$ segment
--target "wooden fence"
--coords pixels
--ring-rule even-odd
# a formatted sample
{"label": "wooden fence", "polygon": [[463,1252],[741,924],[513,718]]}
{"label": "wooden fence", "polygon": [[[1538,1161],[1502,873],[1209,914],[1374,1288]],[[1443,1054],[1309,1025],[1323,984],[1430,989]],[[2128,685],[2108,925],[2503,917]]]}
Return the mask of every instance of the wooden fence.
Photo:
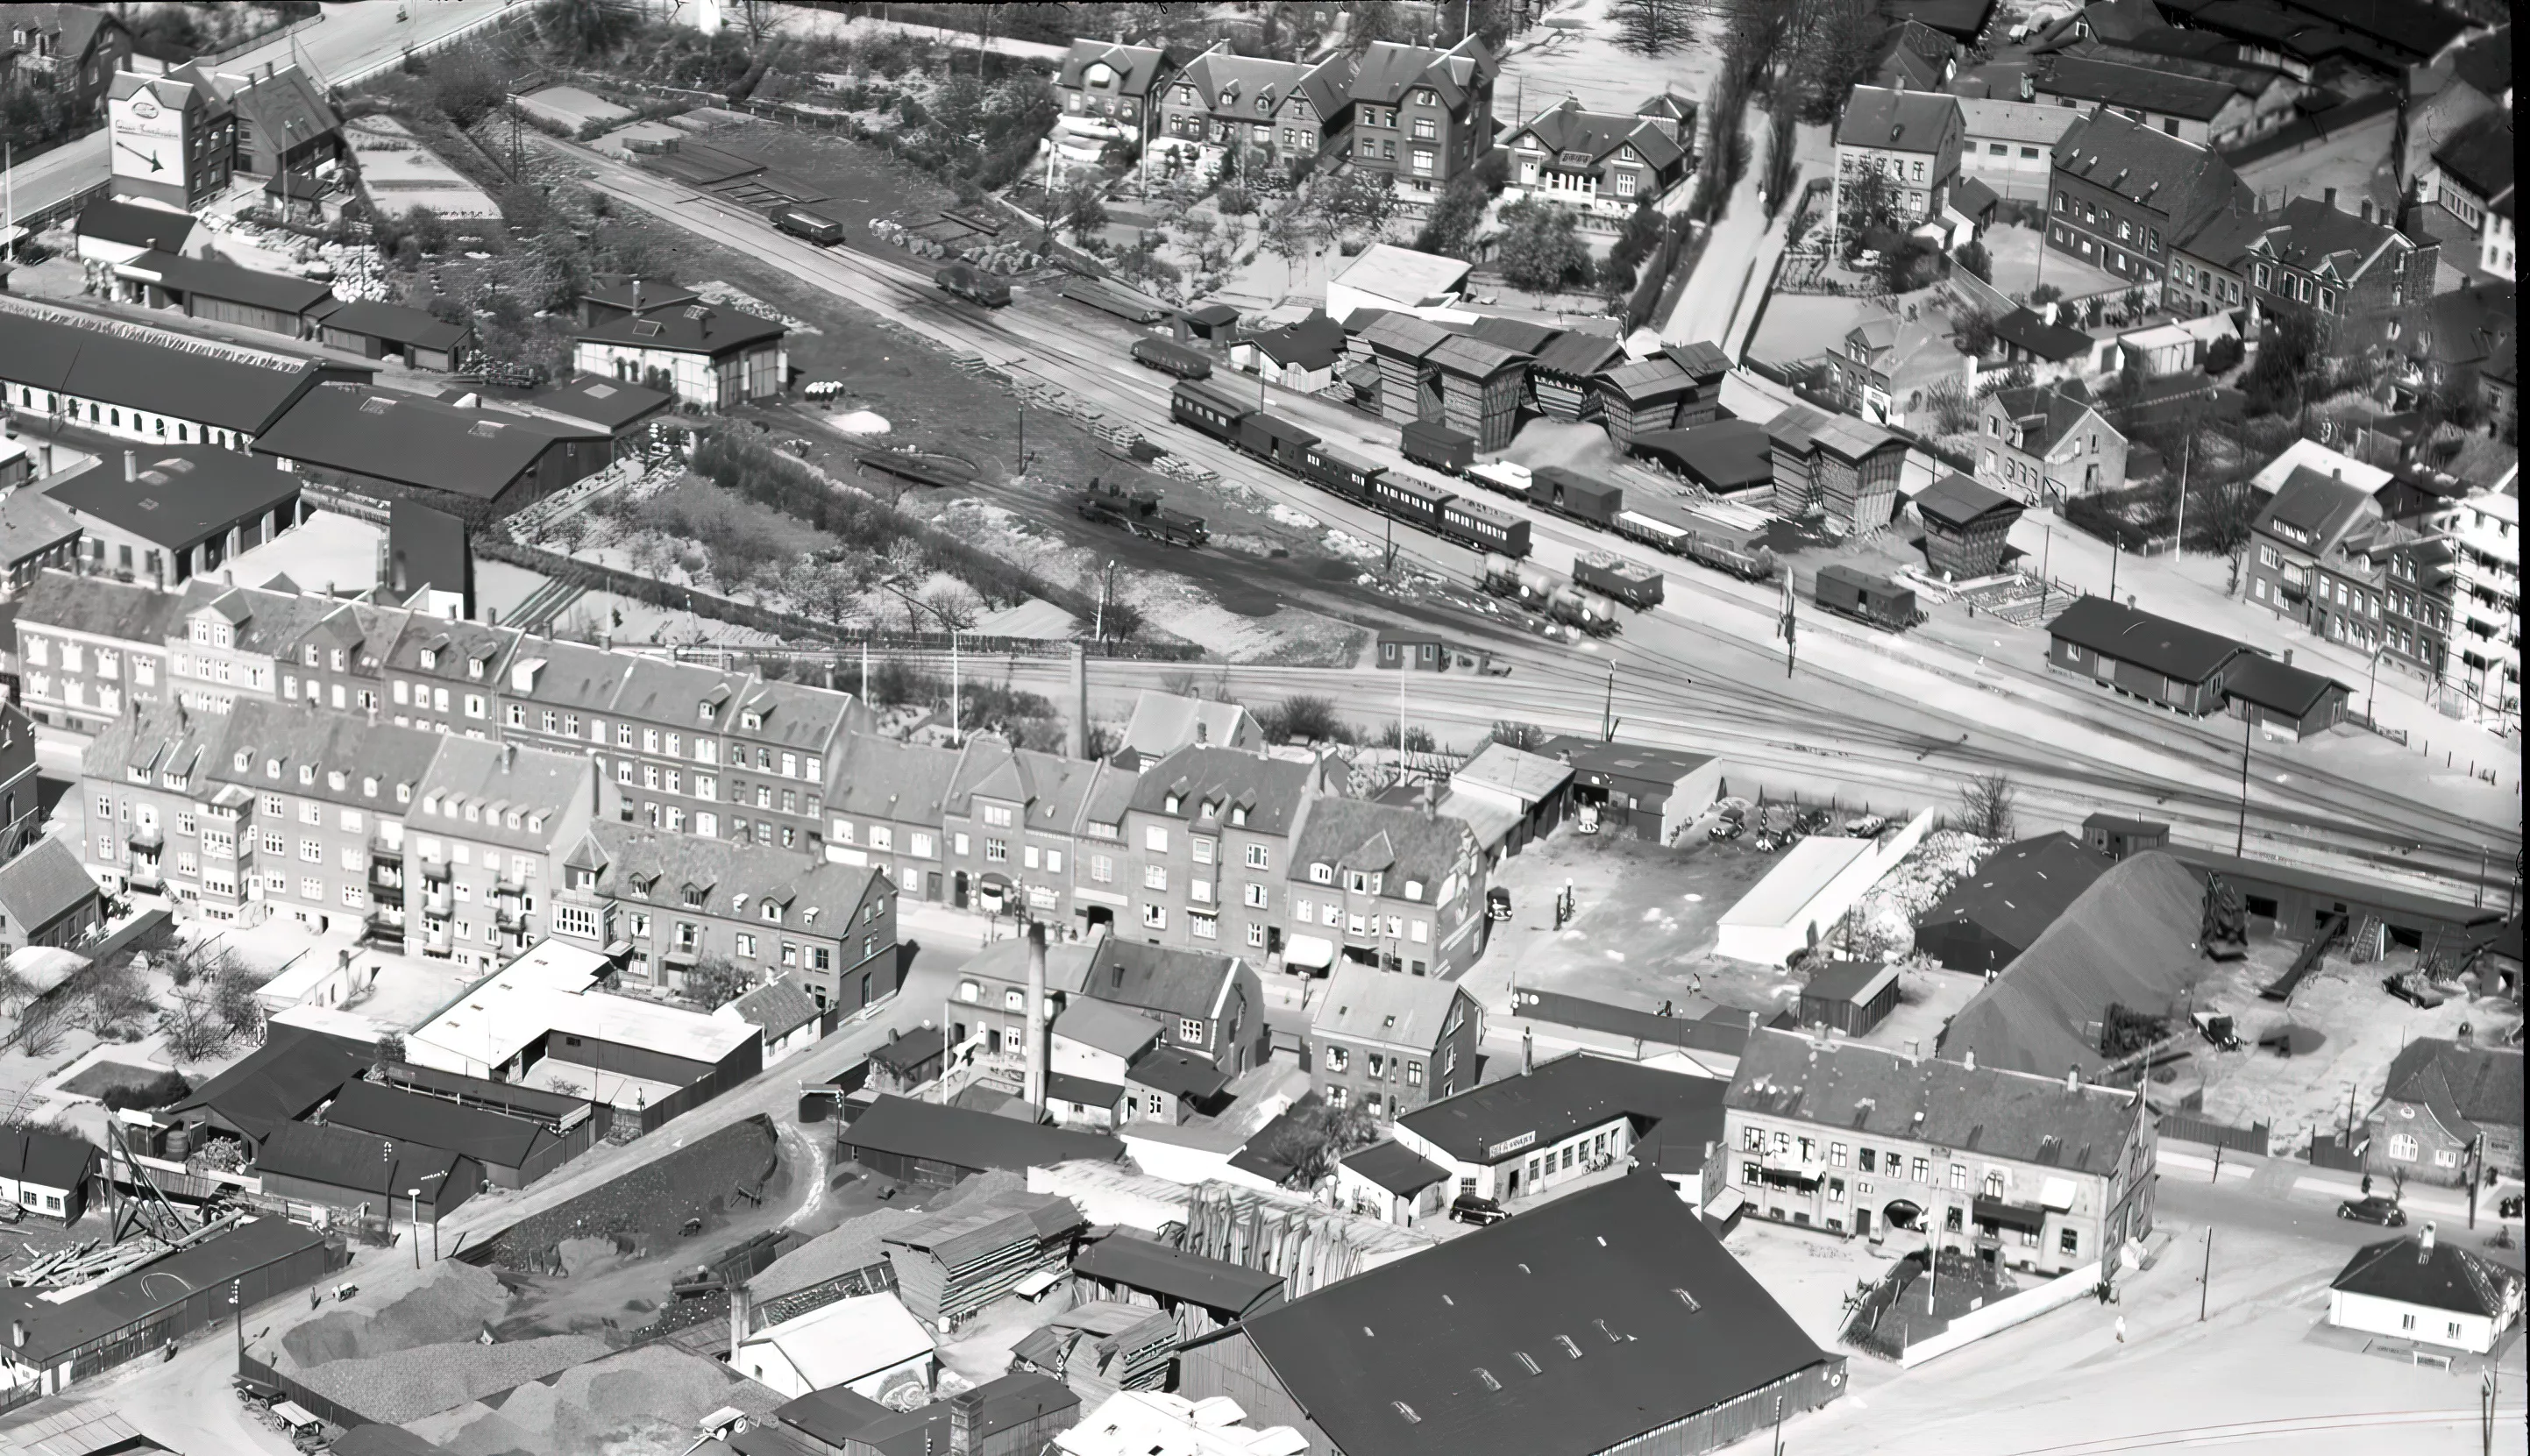
{"label": "wooden fence", "polygon": [[2162,1136],[2264,1157],[2270,1155],[2272,1123],[2262,1122],[2243,1127],[2218,1122],[2204,1116],[2200,1105],[2182,1104],[2182,1107],[2161,1113],[2159,1129]]}

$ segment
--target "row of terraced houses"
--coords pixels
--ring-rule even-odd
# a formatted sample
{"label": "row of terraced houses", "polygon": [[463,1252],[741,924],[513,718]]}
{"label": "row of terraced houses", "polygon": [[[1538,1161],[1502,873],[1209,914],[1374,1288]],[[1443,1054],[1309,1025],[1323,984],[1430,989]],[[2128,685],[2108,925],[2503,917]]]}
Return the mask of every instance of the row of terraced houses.
{"label": "row of terraced houses", "polygon": [[1437,976],[1462,969],[1483,949],[1486,859],[1467,825],[1429,806],[1351,799],[1342,765],[1196,742],[1128,767],[1017,748],[983,733],[955,748],[909,743],[867,730],[868,711],[851,693],[565,641],[357,600],[192,580],[178,592],[51,570],[20,599],[16,633],[25,703],[40,722],[89,735],[84,856],[116,888],[167,894],[184,911],[228,920],[353,918],[376,937],[487,968],[546,934],[630,949],[654,983],[671,988],[702,957],[801,971],[813,992],[851,1005],[868,994],[865,965],[893,936],[862,945],[895,893],[1044,919],[1064,929],[1319,967],[1343,959]]}

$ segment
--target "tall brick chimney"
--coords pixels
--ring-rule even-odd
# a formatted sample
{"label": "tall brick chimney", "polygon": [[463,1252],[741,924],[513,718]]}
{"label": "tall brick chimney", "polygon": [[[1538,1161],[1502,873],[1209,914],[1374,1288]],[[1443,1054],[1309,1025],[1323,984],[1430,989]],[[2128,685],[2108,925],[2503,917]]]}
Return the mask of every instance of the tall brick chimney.
{"label": "tall brick chimney", "polygon": [[1027,934],[1024,1044],[1024,1099],[1034,1112],[1041,1116],[1045,1108],[1047,1068],[1044,1005],[1047,993],[1046,933],[1042,922],[1030,921]]}

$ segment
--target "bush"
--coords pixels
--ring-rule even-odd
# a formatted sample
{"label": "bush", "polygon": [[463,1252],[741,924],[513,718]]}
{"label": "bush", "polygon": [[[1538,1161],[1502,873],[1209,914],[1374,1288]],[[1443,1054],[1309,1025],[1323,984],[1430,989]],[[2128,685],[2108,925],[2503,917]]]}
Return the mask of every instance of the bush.
{"label": "bush", "polygon": [[1560,206],[1524,200],[1503,209],[1502,217],[1506,230],[1497,244],[1497,260],[1507,282],[1523,289],[1548,293],[1587,287],[1593,275],[1590,255],[1578,237],[1574,218]]}
{"label": "bush", "polygon": [[2217,337],[2209,347],[2204,367],[2209,374],[2219,375],[2228,372],[2239,364],[2245,352],[2241,340],[2234,336]]}
{"label": "bush", "polygon": [[1980,280],[1990,284],[1993,276],[1992,255],[1982,243],[1971,240],[1955,250],[1954,257],[1957,265]]}
{"label": "bush", "polygon": [[131,1108],[153,1109],[166,1106],[190,1095],[193,1089],[189,1079],[170,1068],[141,1083],[116,1086],[107,1090],[100,1100],[107,1109]]}
{"label": "bush", "polygon": [[1350,742],[1353,736],[1350,727],[1340,717],[1335,699],[1309,695],[1292,695],[1256,714],[1260,727],[1271,741]]}

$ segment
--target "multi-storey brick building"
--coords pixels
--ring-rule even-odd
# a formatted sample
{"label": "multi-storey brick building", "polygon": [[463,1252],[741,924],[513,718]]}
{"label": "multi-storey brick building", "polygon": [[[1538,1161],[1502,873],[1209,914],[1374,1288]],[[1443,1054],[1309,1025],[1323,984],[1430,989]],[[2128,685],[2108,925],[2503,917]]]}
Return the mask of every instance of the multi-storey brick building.
{"label": "multi-storey brick building", "polygon": [[826,856],[846,865],[866,865],[884,870],[903,891],[918,900],[941,900],[953,891],[941,851],[941,828],[961,759],[959,750],[908,743],[872,734],[858,734],[850,741],[829,806]]}
{"label": "multi-storey brick building", "polygon": [[1354,59],[1341,88],[1350,107],[1344,128],[1350,144],[1344,148],[1354,168],[1393,174],[1398,192],[1411,205],[1429,203],[1452,179],[1474,167],[1494,146],[1494,91],[1500,65],[1477,37],[1471,36],[1447,49],[1386,41],[1375,42]]}
{"label": "multi-storey brick building", "polygon": [[1129,801],[1117,848],[1087,842],[1081,849],[1093,887],[1115,884],[1133,905],[1130,918],[1120,917],[1119,936],[1199,949],[1240,949],[1270,955],[1283,949],[1282,885],[1291,842],[1305,804],[1330,790],[1324,765],[1199,746],[1183,748],[1144,768]]}
{"label": "multi-storey brick building", "polygon": [[1153,94],[1172,69],[1168,53],[1160,48],[1090,39],[1073,39],[1058,75],[1056,88],[1063,108],[1054,126],[1053,142],[1058,166],[1098,166],[1112,145],[1142,145],[1149,134]]}
{"label": "multi-storey brick building", "polygon": [[412,613],[356,602],[337,604],[295,636],[275,644],[282,701],[317,704],[334,710],[365,713],[382,709],[386,699],[384,665],[393,652],[397,635],[414,619]]}
{"label": "multi-storey brick building", "polygon": [[243,588],[197,579],[186,583],[177,612],[177,634],[169,643],[169,668],[175,696],[196,710],[226,712],[241,700],[274,700],[279,694],[279,660],[306,629],[330,611],[330,598]]}
{"label": "multi-storey brick building", "polygon": [[1857,178],[1875,174],[1886,179],[1885,194],[1894,220],[1904,228],[1939,218],[1957,180],[1965,139],[1964,122],[1955,98],[1939,93],[1855,85],[1834,132],[1837,159],[1835,215],[1842,221],[1849,216],[1847,197]]}
{"label": "multi-storey brick building", "polygon": [[[2337,608],[2335,588],[2324,588],[2315,573],[2322,563],[2341,557],[2348,537],[2382,519],[2382,509],[2371,494],[2358,486],[2306,467],[2295,468],[2252,525],[2252,550],[2246,562],[2249,600],[2325,633],[2323,615]],[[2377,611],[2367,611],[2363,599],[2349,596],[2344,609],[2378,622]]]}
{"label": "multi-storey brick building", "polygon": [[431,618],[411,620],[395,640],[384,661],[390,713],[399,725],[487,739],[502,721],[499,696],[503,668],[519,634],[473,622]]}
{"label": "multi-storey brick building", "polygon": [[1316,65],[1236,55],[1218,43],[1177,72],[1159,93],[1153,154],[1175,158],[1204,174],[1226,166],[1233,172],[1264,170],[1283,174],[1314,163],[1345,104],[1345,59],[1338,57]]}
{"label": "multi-storey brick building", "polygon": [[1481,1007],[1459,983],[1348,963],[1338,968],[1319,999],[1310,1026],[1312,1084],[1333,1106],[1359,1105],[1381,1118],[1395,1118],[1474,1083],[1483,1020]]}
{"label": "multi-storey brick building", "polygon": [[2131,118],[2102,109],[2075,125],[2056,146],[2051,159],[2052,207],[2046,239],[2047,246],[2102,268],[2114,276],[2152,294],[2165,282],[2172,245],[2220,213],[2249,208],[2252,199],[2228,163],[2209,147],[2167,135]]}
{"label": "multi-storey brick building", "polygon": [[2123,487],[2129,442],[2104,414],[2078,380],[1998,390],[1980,399],[1976,479],[2027,505],[2063,501],[2081,495]]}
{"label": "multi-storey brick building", "polygon": [[1430,809],[1320,796],[1306,803],[1302,825],[1292,838],[1288,875],[1293,957],[1299,954],[1298,937],[1310,937],[1348,963],[1448,979],[1474,962],[1484,947],[1485,860],[1467,824]]}
{"label": "multi-storey brick building", "polygon": [[[82,860],[109,891],[166,896],[179,907],[201,904],[212,919],[237,920],[245,897],[237,858],[244,832],[225,816],[207,839],[201,833],[199,804],[214,797],[208,775],[228,731],[226,715],[195,713],[169,702],[146,702],[106,723],[82,755],[81,791],[84,825]],[[201,869],[205,842],[219,849],[224,869],[215,876],[216,891],[204,901]]]}
{"label": "multi-storey brick building", "polygon": [[97,732],[137,705],[169,700],[169,647],[183,598],[142,586],[47,570],[36,577],[17,606],[17,645],[26,704],[37,723],[81,732]]}
{"label": "multi-storey brick building", "polygon": [[2156,1132],[2136,1091],[2084,1084],[2077,1073],[2061,1080],[1899,1053],[1870,1045],[1754,1029],[1726,1097],[1725,1181],[1757,1216],[1909,1243],[1917,1240],[1984,1261],[2057,1275],[2107,1260],[2153,1228]]}
{"label": "multi-storey brick building", "polygon": [[2334,355],[2354,355],[2391,346],[2424,322],[2439,255],[2439,244],[2415,243],[2392,227],[2355,218],[2314,198],[2299,197],[2262,219],[2263,227],[2245,245],[2237,268],[2250,278],[2249,296],[2260,318],[2295,313],[2312,323],[2321,348]]}
{"label": "multi-storey brick building", "polygon": [[[213,919],[223,907],[248,923],[284,913],[320,932],[339,922],[358,923],[367,939],[401,949],[407,941],[404,826],[441,743],[437,735],[309,705],[243,699],[229,716],[226,734],[209,754],[207,790],[200,805],[203,905]],[[231,840],[239,895],[223,904],[214,882]],[[179,871],[186,835],[179,824]]]}
{"label": "multi-storey brick building", "polygon": [[894,885],[878,869],[839,864],[797,850],[660,832],[602,820],[568,853],[551,913],[554,935],[598,948],[630,945],[632,974],[662,990],[683,991],[686,973],[705,960],[728,960],[759,985],[792,975],[820,1008],[856,1012],[893,995],[898,988]]}
{"label": "multi-storey brick building", "polygon": [[581,840],[594,821],[609,815],[613,790],[590,758],[486,741],[445,733],[420,785],[408,824],[422,930],[420,952],[488,970],[524,951],[550,929],[550,896],[565,884],[562,861]]}

